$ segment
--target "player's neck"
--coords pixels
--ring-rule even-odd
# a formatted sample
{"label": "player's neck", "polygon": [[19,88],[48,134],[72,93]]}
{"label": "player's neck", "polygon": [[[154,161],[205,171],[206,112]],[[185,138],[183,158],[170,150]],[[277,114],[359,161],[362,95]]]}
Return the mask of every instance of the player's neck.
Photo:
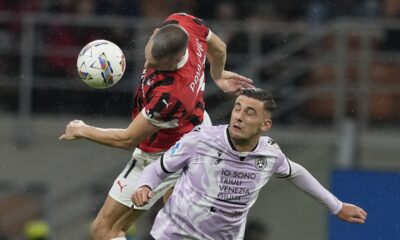
{"label": "player's neck", "polygon": [[248,152],[253,151],[256,147],[258,143],[258,140],[254,141],[248,141],[231,139],[234,146],[236,150],[236,151],[241,152]]}

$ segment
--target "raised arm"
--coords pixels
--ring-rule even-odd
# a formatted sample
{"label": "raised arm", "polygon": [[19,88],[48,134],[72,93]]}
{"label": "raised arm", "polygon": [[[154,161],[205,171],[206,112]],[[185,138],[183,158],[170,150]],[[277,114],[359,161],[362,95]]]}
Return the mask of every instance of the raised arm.
{"label": "raised arm", "polygon": [[364,223],[368,214],[364,210],[357,206],[352,204],[343,203],[338,199],[330,192],[321,185],[305,168],[298,164],[289,160],[287,161],[290,166],[291,172],[289,176],[288,175],[288,180],[301,190],[309,195],[321,203],[327,206],[331,213],[335,214],[339,218],[345,221],[353,223]]}
{"label": "raised arm", "polygon": [[86,124],[80,120],[75,120],[70,122],[66,127],[65,133],[60,136],[59,140],[74,140],[83,138],[94,142],[113,147],[120,148],[128,150],[132,150],[136,146],[145,139],[155,133],[159,128],[153,124],[140,113],[136,117],[130,124],[127,128],[123,129],[109,128],[100,128],[92,126]]}
{"label": "raised arm", "polygon": [[210,73],[217,86],[221,88],[224,92],[235,95],[239,94],[241,88],[253,87],[252,80],[236,73],[225,70],[225,66],[227,54],[226,49],[226,44],[214,33],[210,32],[210,36],[207,41],[208,49],[207,57],[210,64]]}

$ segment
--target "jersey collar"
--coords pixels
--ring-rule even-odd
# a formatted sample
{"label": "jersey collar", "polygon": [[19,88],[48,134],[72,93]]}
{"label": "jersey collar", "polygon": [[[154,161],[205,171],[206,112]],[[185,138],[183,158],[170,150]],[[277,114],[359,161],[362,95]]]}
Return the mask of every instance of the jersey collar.
{"label": "jersey collar", "polygon": [[232,150],[238,153],[240,158],[245,157],[251,152],[254,152],[257,148],[259,145],[259,141],[257,144],[250,152],[238,152],[236,148],[233,143],[230,136],[229,131],[229,125],[227,125],[226,130],[224,135],[225,135],[226,142],[228,143],[231,149]]}

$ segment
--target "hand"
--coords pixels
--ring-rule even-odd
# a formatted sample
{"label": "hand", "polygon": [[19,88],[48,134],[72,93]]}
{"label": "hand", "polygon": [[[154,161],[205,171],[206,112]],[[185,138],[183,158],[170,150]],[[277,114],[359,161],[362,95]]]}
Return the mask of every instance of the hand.
{"label": "hand", "polygon": [[74,140],[79,139],[82,135],[81,130],[82,132],[82,128],[87,126],[83,121],[79,120],[74,120],[70,122],[66,127],[65,133],[60,136],[59,139],[60,140]]}
{"label": "hand", "polygon": [[255,87],[252,85],[253,81],[252,80],[236,73],[224,70],[222,73],[221,77],[219,79],[215,79],[215,83],[226,93],[234,95],[239,95],[240,93],[241,88],[250,88]]}
{"label": "hand", "polygon": [[367,213],[361,208],[355,205],[346,203],[343,203],[343,205],[341,209],[337,214],[337,217],[344,221],[352,223],[360,223],[360,224],[364,223],[367,217]]}
{"label": "hand", "polygon": [[149,199],[154,195],[153,191],[149,187],[145,185],[138,188],[134,193],[131,199],[136,206],[140,207],[148,203]]}

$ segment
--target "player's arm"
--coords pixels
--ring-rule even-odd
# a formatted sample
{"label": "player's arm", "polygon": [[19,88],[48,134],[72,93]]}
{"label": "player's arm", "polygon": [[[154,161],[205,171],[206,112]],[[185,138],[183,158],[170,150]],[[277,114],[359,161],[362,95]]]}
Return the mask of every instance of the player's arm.
{"label": "player's arm", "polygon": [[[171,154],[171,151],[178,145],[174,145],[170,150],[160,157],[157,161],[152,163],[146,167],[142,173],[137,185],[138,186],[136,190],[132,195],[131,198],[135,205],[139,207],[144,205],[148,203],[149,199],[153,196],[153,189],[160,185],[165,178],[171,174],[187,166],[189,158],[185,154],[175,153]],[[174,162],[171,164],[167,164],[167,162]],[[179,142],[176,144],[180,144]]]}
{"label": "player's arm", "polygon": [[330,192],[321,185],[305,168],[298,164],[287,159],[286,160],[290,170],[286,178],[297,187],[301,190],[315,199],[319,202],[327,206],[331,213],[335,214],[336,216],[345,221],[355,223],[364,223],[366,219],[367,214],[364,210],[359,207],[352,204],[344,203],[338,199]]}
{"label": "player's arm", "polygon": [[164,154],[160,159],[152,163],[146,167],[142,173],[137,186],[140,186],[136,190],[132,195],[131,198],[135,205],[139,207],[145,205],[153,195],[153,191],[152,190],[156,188],[168,175],[173,172],[169,172],[163,171],[162,165],[164,161]]}
{"label": "player's arm", "polygon": [[60,140],[73,140],[82,138],[98,143],[113,147],[122,148],[122,149],[131,150],[141,142],[148,137],[160,129],[154,125],[140,113],[135,118],[130,124],[127,128],[123,129],[109,128],[100,128],[92,126],[86,124],[80,120],[75,120],[70,122],[66,127],[65,133],[59,137]]}
{"label": "player's arm", "polygon": [[212,78],[215,82],[218,87],[222,90],[227,93],[236,95],[240,93],[240,88],[244,88],[253,87],[252,80],[236,73],[225,70],[225,66],[227,54],[226,49],[226,44],[215,34],[210,31],[209,36],[207,40],[208,49],[207,56],[210,66],[210,73]]}

